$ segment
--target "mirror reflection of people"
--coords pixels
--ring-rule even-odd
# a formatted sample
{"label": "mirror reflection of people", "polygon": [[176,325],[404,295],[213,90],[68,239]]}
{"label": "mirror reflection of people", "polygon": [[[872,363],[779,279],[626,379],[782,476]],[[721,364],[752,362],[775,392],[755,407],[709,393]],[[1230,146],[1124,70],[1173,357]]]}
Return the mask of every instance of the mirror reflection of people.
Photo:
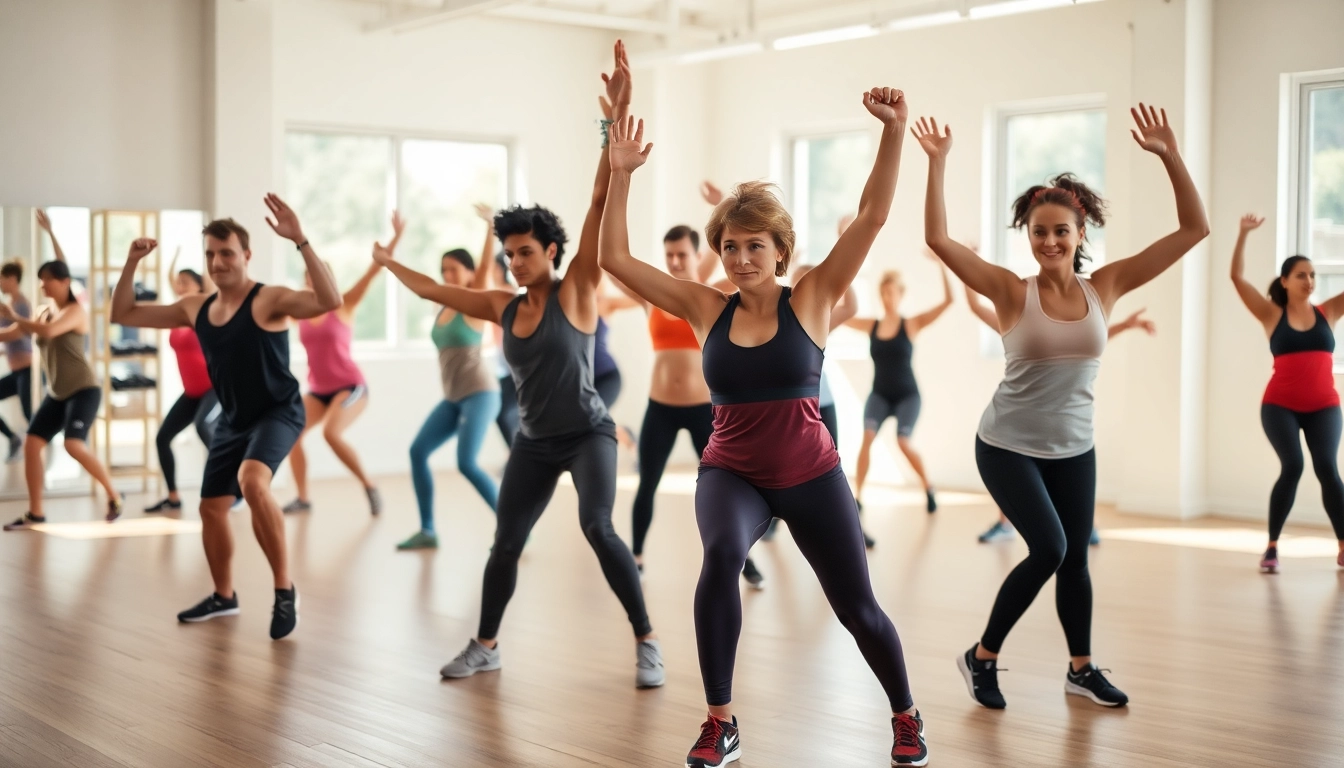
{"label": "mirror reflection of people", "polygon": [[[12,322],[0,322],[0,340],[4,345],[9,372],[0,379],[0,402],[14,396],[18,399],[25,420],[32,421],[32,381],[31,377],[32,349],[31,336]],[[6,262],[0,268],[0,290],[17,316],[26,319],[32,316],[31,306],[24,295],[21,286],[24,270],[23,261],[17,258]],[[23,438],[0,417],[0,432],[9,442],[7,461],[11,463],[22,459]]]}

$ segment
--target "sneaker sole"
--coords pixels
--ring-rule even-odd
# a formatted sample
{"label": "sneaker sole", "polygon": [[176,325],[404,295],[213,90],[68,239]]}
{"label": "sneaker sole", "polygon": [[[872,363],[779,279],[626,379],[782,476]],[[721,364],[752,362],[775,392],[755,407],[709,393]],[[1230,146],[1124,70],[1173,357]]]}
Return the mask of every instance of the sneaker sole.
{"label": "sneaker sole", "polygon": [[[727,754],[721,762],[713,766],[707,765],[703,768],[720,768],[728,763],[740,760],[742,751],[740,746]],[[692,768],[688,760],[686,763],[686,768]]]}
{"label": "sneaker sole", "polygon": [[1066,681],[1065,690],[1066,694],[1085,697],[1102,706],[1114,708],[1124,706],[1128,703],[1107,702],[1097,697],[1093,692],[1088,689]]}
{"label": "sneaker sole", "polygon": [[1263,574],[1278,574],[1278,566],[1276,565],[1270,566],[1260,565],[1260,572]]}
{"label": "sneaker sole", "polygon": [[198,623],[221,617],[235,616],[240,614],[240,608],[233,608],[215,612],[199,617],[194,617],[188,618],[179,616],[178,619],[180,623]]}
{"label": "sneaker sole", "polygon": [[905,766],[915,766],[916,768],[928,765],[929,761],[929,757],[927,754],[922,760],[909,762],[901,762],[894,759],[890,762],[893,768],[899,768]]}
{"label": "sneaker sole", "polygon": [[966,684],[968,692],[972,699],[979,705],[987,709],[1003,709],[989,707],[979,700],[974,693],[975,689],[972,672],[966,662],[964,654],[956,659],[957,666]]}
{"label": "sneaker sole", "polygon": [[490,665],[472,670],[466,674],[458,675],[448,674],[441,669],[440,673],[442,679],[464,679],[481,672],[499,671],[502,667],[502,662],[495,662]]}
{"label": "sneaker sole", "polygon": [[637,690],[644,690],[660,688],[664,686],[666,681],[665,678],[655,683],[644,683],[642,684],[637,682],[636,686]]}

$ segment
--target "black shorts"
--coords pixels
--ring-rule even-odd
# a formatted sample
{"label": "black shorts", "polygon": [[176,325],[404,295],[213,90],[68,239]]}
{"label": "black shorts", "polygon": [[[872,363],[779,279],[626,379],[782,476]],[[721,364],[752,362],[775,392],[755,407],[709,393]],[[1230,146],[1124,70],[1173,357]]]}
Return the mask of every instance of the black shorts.
{"label": "black shorts", "polygon": [[202,498],[229,496],[237,497],[242,496],[237,476],[244,460],[255,460],[263,463],[274,473],[293,448],[304,428],[304,415],[301,405],[295,403],[279,406],[267,412],[245,429],[235,429],[224,418],[217,424],[204,471],[200,494]]}
{"label": "black shorts", "polygon": [[28,429],[28,433],[49,443],[59,433],[64,432],[66,440],[86,440],[98,413],[102,393],[99,387],[90,387],[76,392],[64,400],[59,400],[49,395],[45,397],[31,419]]}
{"label": "black shorts", "polygon": [[367,394],[367,387],[364,383],[340,388],[334,392],[326,393],[308,392],[310,396],[322,403],[326,407],[330,407],[334,399],[342,393],[348,393],[339,405],[343,408],[347,408],[355,404]]}

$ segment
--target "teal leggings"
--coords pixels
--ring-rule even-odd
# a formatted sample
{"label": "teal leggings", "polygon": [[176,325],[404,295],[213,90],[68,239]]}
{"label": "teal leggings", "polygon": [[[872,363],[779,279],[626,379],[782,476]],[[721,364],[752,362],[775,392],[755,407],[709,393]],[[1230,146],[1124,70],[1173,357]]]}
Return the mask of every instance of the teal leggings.
{"label": "teal leggings", "polygon": [[434,532],[433,478],[429,466],[429,457],[449,439],[457,435],[457,463],[459,471],[468,479],[493,511],[497,502],[497,486],[489,475],[478,466],[477,459],[484,438],[500,409],[500,394],[496,389],[476,393],[456,402],[441,401],[426,419],[410,448],[412,478],[420,514],[422,531]]}

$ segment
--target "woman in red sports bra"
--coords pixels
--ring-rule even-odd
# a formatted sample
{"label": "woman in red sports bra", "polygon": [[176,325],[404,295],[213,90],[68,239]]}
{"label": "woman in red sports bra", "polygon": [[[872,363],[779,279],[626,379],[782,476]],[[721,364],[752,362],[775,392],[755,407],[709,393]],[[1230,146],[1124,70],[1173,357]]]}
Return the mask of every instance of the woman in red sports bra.
{"label": "woman in red sports bra", "polygon": [[1269,544],[1261,562],[1261,571],[1272,574],[1278,571],[1277,542],[1292,506],[1304,465],[1299,432],[1304,435],[1316,475],[1322,488],[1323,502],[1340,546],[1337,563],[1344,568],[1344,485],[1336,463],[1344,424],[1333,374],[1334,326],[1344,314],[1344,292],[1312,306],[1316,274],[1310,259],[1293,255],[1282,264],[1279,277],[1270,285],[1267,298],[1244,278],[1244,250],[1248,233],[1260,226],[1265,219],[1248,214],[1242,218],[1231,266],[1231,278],[1243,303],[1264,327],[1274,359],[1274,369],[1261,404],[1261,419],[1264,430],[1281,463],[1281,473],[1271,492],[1269,510]]}

